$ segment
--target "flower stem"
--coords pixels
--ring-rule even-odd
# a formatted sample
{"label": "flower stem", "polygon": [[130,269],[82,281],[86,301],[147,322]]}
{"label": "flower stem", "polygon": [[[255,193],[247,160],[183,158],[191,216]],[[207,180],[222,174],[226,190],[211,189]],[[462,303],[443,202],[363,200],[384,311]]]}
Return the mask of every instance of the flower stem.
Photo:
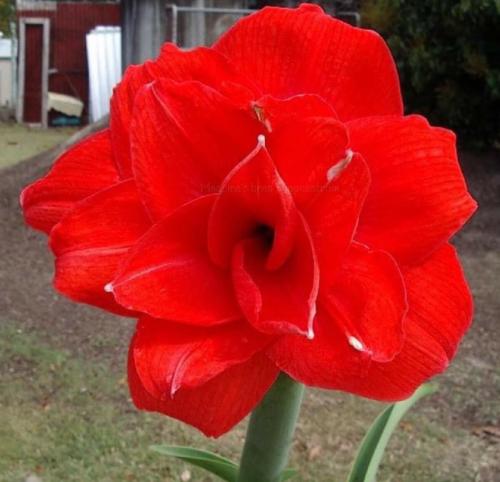
{"label": "flower stem", "polygon": [[239,470],[238,482],[280,482],[284,470],[288,461],[288,456],[304,392],[304,385],[296,382],[282,372],[264,398],[251,415]]}

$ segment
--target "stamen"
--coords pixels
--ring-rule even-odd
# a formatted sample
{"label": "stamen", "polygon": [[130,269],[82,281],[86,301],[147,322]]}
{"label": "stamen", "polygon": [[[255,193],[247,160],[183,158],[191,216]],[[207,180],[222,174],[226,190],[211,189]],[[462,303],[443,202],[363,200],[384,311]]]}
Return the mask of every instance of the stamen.
{"label": "stamen", "polygon": [[257,119],[261,122],[264,123],[265,118],[264,116],[264,112],[263,108],[256,103],[252,103],[252,106],[256,115]]}
{"label": "stamen", "polygon": [[265,147],[266,143],[266,139],[265,135],[261,134],[257,136],[257,140],[258,144],[262,147]]}
{"label": "stamen", "polygon": [[264,113],[264,109],[256,103],[253,103],[252,106],[253,109],[259,122],[261,122],[266,128],[268,132],[272,132],[272,127],[270,121],[266,118]]}
{"label": "stamen", "polygon": [[104,291],[108,293],[112,293],[113,291],[113,286],[112,282],[107,283],[104,287]]}
{"label": "stamen", "polygon": [[345,154],[345,158],[338,162],[328,169],[326,176],[328,182],[332,181],[335,178],[348,166],[352,159],[354,154],[351,149],[347,149]]}
{"label": "stamen", "polygon": [[348,339],[349,344],[356,350],[361,352],[366,351],[366,350],[363,344],[360,340],[353,336],[349,336]]}

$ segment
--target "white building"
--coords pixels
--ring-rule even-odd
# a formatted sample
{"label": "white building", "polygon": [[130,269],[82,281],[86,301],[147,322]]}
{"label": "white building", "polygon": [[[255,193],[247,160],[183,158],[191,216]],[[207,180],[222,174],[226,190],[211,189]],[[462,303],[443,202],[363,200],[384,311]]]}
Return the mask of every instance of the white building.
{"label": "white building", "polygon": [[13,78],[12,65],[12,39],[0,38],[0,109],[5,107],[12,108],[12,82]]}

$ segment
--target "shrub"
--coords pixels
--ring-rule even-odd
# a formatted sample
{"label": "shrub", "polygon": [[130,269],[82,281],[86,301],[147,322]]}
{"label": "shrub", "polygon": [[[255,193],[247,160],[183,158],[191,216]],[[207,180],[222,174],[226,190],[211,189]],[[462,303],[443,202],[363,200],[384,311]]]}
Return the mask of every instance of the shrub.
{"label": "shrub", "polygon": [[12,32],[11,31],[11,22],[14,20],[15,4],[14,0],[0,0],[0,32],[3,36],[10,37]]}
{"label": "shrub", "polygon": [[471,147],[489,147],[500,139],[500,0],[364,0],[362,8],[363,25],[376,29],[386,38],[397,61],[405,96],[405,106],[409,112],[419,112],[427,116],[434,124],[448,126],[456,131],[462,144]]}

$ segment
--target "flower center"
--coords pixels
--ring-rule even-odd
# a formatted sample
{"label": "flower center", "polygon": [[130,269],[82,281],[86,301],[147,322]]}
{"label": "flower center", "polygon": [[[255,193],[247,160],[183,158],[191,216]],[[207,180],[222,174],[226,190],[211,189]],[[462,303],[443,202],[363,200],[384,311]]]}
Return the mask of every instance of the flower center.
{"label": "flower center", "polygon": [[258,224],[254,231],[255,236],[259,238],[262,242],[265,248],[269,250],[272,248],[274,241],[274,229],[266,224]]}

